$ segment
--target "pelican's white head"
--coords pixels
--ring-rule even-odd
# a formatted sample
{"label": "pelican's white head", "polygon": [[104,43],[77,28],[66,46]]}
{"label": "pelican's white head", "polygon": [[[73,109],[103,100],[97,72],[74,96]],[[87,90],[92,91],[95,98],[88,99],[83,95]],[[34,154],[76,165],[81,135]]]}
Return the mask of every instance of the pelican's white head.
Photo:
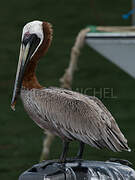
{"label": "pelican's white head", "polygon": [[38,45],[33,53],[31,57],[32,59],[32,57],[35,53],[39,47],[42,43],[44,38],[43,27],[43,23],[44,22],[40,21],[35,20],[35,21],[30,22],[25,25],[23,29],[22,36],[22,43],[25,39],[26,42],[30,36],[34,34],[40,39],[38,40],[40,40]]}
{"label": "pelican's white head", "polygon": [[37,34],[37,36],[41,39],[43,39],[43,30],[42,26],[43,22],[41,21],[35,21],[37,20],[30,22],[28,23],[24,26],[22,35],[23,37],[25,33],[28,32],[31,34],[35,34],[33,33]]}

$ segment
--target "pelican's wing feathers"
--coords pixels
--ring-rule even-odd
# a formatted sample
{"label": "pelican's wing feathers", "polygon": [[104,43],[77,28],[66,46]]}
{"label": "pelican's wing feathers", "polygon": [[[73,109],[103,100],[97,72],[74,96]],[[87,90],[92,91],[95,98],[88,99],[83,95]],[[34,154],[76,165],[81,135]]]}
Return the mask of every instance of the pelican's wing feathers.
{"label": "pelican's wing feathers", "polygon": [[35,97],[35,100],[43,118],[47,118],[47,120],[53,124],[56,128],[69,138],[74,138],[79,140],[92,146],[96,147],[100,149],[104,147],[108,148],[114,151],[129,150],[127,143],[127,141],[121,132],[116,123],[113,117],[107,109],[98,98],[94,97],[86,96],[79,93],[68,90],[56,88],[46,88],[39,91]]}

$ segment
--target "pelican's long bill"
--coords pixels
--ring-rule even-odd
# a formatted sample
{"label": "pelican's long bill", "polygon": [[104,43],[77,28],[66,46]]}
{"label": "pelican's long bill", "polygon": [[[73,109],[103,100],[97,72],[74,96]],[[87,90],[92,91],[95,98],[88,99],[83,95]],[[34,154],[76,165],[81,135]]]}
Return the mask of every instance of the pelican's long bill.
{"label": "pelican's long bill", "polygon": [[22,85],[23,77],[24,73],[29,62],[37,49],[38,46],[40,42],[40,38],[38,38],[36,34],[25,34],[23,38],[21,43],[19,59],[17,70],[15,83],[14,84],[13,97],[12,95],[11,107],[14,111],[15,110],[15,106],[17,98],[20,93],[21,85]]}

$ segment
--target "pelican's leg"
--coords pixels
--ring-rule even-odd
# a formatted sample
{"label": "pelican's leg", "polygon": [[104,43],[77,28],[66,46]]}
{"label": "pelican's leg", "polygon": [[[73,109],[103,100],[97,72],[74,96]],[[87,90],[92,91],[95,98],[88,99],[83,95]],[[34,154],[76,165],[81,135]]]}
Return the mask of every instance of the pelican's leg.
{"label": "pelican's leg", "polygon": [[68,141],[63,141],[63,149],[62,153],[60,157],[60,162],[64,163],[66,160],[66,156],[68,151],[69,143]]}
{"label": "pelican's leg", "polygon": [[84,143],[80,141],[80,146],[77,154],[76,159],[82,159],[83,154],[84,150],[85,143],[84,145]]}

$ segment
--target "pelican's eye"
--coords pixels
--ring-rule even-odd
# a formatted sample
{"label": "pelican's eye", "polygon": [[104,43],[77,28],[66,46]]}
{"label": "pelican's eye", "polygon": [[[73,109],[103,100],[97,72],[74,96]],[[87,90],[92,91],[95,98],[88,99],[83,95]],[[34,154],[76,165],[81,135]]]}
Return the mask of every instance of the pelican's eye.
{"label": "pelican's eye", "polygon": [[24,34],[24,36],[22,42],[25,46],[29,43],[29,44],[33,44],[32,43],[38,46],[38,45],[40,42],[40,38],[35,34],[29,34],[28,33]]}
{"label": "pelican's eye", "polygon": [[22,41],[22,45],[25,47],[28,47],[26,49],[28,50],[27,57],[29,59],[31,59],[33,55],[34,55],[38,48],[41,40],[36,34],[30,34],[26,33],[28,34],[24,34]]}

